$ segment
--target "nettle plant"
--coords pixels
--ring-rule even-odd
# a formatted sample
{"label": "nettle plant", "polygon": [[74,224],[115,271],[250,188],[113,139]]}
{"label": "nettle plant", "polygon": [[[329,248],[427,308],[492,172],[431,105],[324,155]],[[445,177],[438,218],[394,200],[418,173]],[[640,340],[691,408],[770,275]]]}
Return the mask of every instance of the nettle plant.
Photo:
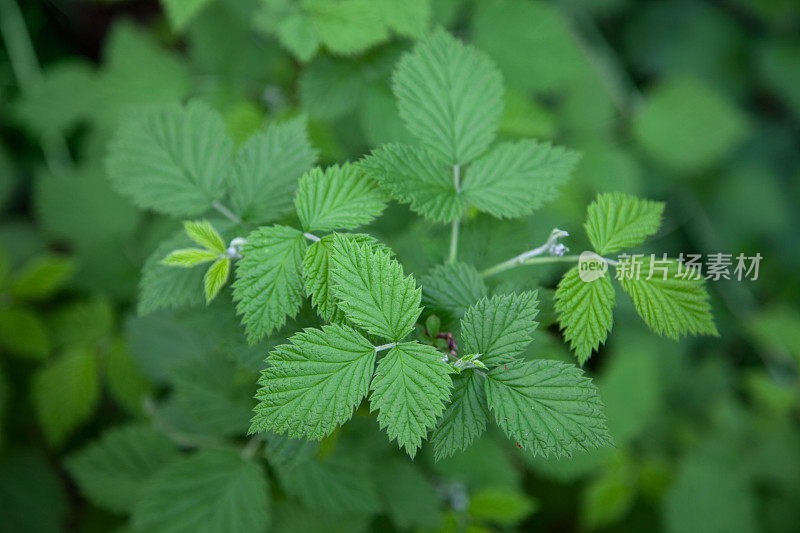
{"label": "nettle plant", "polygon": [[[302,117],[270,125],[235,151],[219,115],[198,102],[150,110],[128,121],[112,143],[107,172],[117,188],[139,205],[175,217],[197,217],[214,209],[228,220],[215,226],[206,219],[185,222],[185,233],[164,243],[143,269],[141,312],[217,297],[235,265],[232,295],[249,341],[254,344],[284,327],[288,317],[295,317],[307,296],[325,325],[300,330],[269,354],[260,378],[250,433],[265,431],[321,440],[347,421],[366,397],[380,425],[412,458],[429,435],[438,459],[464,449],[483,433],[491,415],[513,443],[534,455],[559,456],[612,444],[598,390],[576,365],[522,356],[536,328],[539,302],[535,291],[489,295],[484,279],[521,265],[576,260],[560,242],[568,233],[554,229],[546,243],[483,272],[458,261],[459,225],[468,207],[498,218],[525,217],[556,197],[580,157],[573,151],[532,140],[495,143],[504,89],[501,75],[488,57],[439,29],[400,59],[392,81],[401,117],[419,142],[415,145],[387,144],[355,163],[319,168]],[[667,277],[623,279],[620,283],[649,328],[674,339],[689,333],[716,334],[703,281],[678,277],[678,263],[669,260]],[[385,245],[370,235],[354,232],[380,215],[391,198],[436,223],[451,224],[448,262],[433,269],[418,286]],[[581,364],[604,342],[611,328],[615,294],[607,267],[594,282],[582,281],[577,265],[566,272],[555,293],[561,328]],[[585,229],[598,258],[617,270],[630,265],[603,256],[635,246],[658,230],[664,205],[619,194],[604,194],[589,206]],[[429,308],[449,311],[459,327],[444,332],[438,315],[427,314],[423,324],[423,302]]]}

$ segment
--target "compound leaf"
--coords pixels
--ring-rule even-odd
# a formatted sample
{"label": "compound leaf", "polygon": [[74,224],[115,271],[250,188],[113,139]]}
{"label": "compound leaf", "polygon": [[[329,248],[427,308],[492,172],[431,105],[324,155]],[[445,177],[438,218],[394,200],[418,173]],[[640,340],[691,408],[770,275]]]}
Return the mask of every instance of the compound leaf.
{"label": "compound leaf", "polygon": [[210,222],[203,220],[200,221],[186,221],[183,223],[187,236],[193,241],[209,250],[219,253],[224,253],[227,248],[222,238]]}
{"label": "compound leaf", "polygon": [[237,262],[236,279],[233,285],[234,291],[234,299],[237,303],[237,313],[241,315],[248,339],[252,343],[282,327],[288,316],[294,316],[301,306],[303,295],[303,284],[300,271],[307,241],[301,232],[293,228],[277,225],[258,229],[248,235],[247,242],[242,249],[243,258]]}
{"label": "compound leaf", "polygon": [[307,231],[329,231],[337,229],[352,229],[368,223],[382,212],[385,207],[384,195],[373,180],[358,169],[355,165],[346,164],[342,166],[335,165],[323,170],[315,167],[301,178],[295,201],[297,213],[303,227]]}
{"label": "compound leaf", "polygon": [[445,408],[445,403],[449,397],[452,384],[449,365],[442,361],[442,354],[431,346],[413,342],[408,342],[395,345],[379,362],[371,387],[373,392],[370,401],[371,411],[378,411],[378,421],[381,428],[386,428],[390,440],[397,439],[398,445],[402,448],[413,458],[428,430],[433,427]]}
{"label": "compound leaf", "polygon": [[211,302],[217,295],[227,281],[230,273],[231,260],[226,258],[221,258],[214,262],[209,268],[204,276],[204,291],[206,303]]}
{"label": "compound leaf", "polygon": [[107,165],[108,175],[116,189],[133,200],[138,206],[174,216],[190,216],[199,214],[206,210],[225,193],[225,178],[231,164],[233,144],[227,134],[222,117],[203,103],[193,102],[187,106],[165,105],[134,115],[124,122],[111,142]]}
{"label": "compound leaf", "polygon": [[640,244],[648,237],[654,234],[659,228],[664,207],[663,203],[639,199],[635,197],[619,193],[607,193],[598,195],[597,199],[588,206],[585,228],[589,239],[595,251],[601,255],[612,253]]}
{"label": "compound leaf", "polygon": [[503,83],[501,74],[489,58],[483,53],[470,46],[465,45],[439,27],[430,36],[401,58],[393,76],[393,89],[398,101],[399,111],[409,130],[449,165],[463,165],[480,155],[494,139],[502,111]]}
{"label": "compound leaf", "polygon": [[555,295],[556,302],[555,307],[559,317],[559,322],[565,338],[576,355],[580,365],[583,365],[606,338],[612,327],[613,321],[612,311],[615,305],[615,292],[610,280],[606,275],[592,281],[581,280],[579,266],[569,270],[559,283]]}
{"label": "compound leaf", "polygon": [[269,430],[278,433],[288,432],[290,437],[323,438],[351,417],[354,409],[368,393],[375,360],[375,347],[358,332],[348,326],[328,325],[318,329],[308,328],[291,337],[290,343],[277,347],[268,358],[269,365],[262,373],[259,383],[261,387],[255,396],[258,402],[249,432]]}
{"label": "compound leaf", "polygon": [[582,450],[587,450],[613,444],[607,428],[601,400],[593,383],[577,367],[552,360],[540,360],[530,361],[512,361],[503,366],[496,367],[487,375],[486,390],[488,407],[494,412],[498,424],[508,436],[533,455],[561,457]]}
{"label": "compound leaf", "polygon": [[516,218],[528,215],[557,197],[560,188],[569,178],[580,157],[578,153],[533,140],[523,140],[503,143],[475,161],[466,171],[462,186],[463,193],[467,201],[479,209],[500,218]]}
{"label": "compound leaf", "polygon": [[526,292],[492,296],[491,298],[484,297],[467,310],[461,322],[462,353],[467,354],[474,353],[481,354],[481,360],[490,367],[509,361],[522,352],[532,339],[533,332],[538,325],[535,319],[538,314],[538,300],[536,292]]}
{"label": "compound leaf", "polygon": [[420,313],[421,290],[417,288],[413,276],[404,277],[402,266],[385,250],[362,243],[350,236],[335,234],[333,244],[333,252],[330,257],[332,286],[332,291],[338,302],[338,306],[353,323],[370,333],[396,341],[400,341],[411,332]]}

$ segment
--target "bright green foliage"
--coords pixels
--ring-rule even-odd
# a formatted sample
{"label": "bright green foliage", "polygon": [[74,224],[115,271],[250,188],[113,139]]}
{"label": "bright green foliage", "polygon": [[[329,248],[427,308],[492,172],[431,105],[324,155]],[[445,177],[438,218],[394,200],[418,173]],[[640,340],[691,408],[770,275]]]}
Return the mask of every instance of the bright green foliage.
{"label": "bright green foliage", "polygon": [[203,300],[202,292],[198,290],[202,285],[204,273],[202,269],[192,268],[177,268],[163,264],[164,259],[177,250],[183,250],[192,243],[183,231],[161,243],[145,262],[142,271],[138,308],[139,314],[146,314],[162,308],[177,308],[200,304]]}
{"label": "bright green foliage", "polygon": [[488,407],[494,412],[498,424],[508,436],[533,455],[562,457],[579,451],[611,445],[612,440],[607,428],[601,401],[593,382],[574,366],[551,360],[535,360],[531,361],[514,361],[494,369],[487,375],[486,390]]}
{"label": "bright green foliage", "polygon": [[335,235],[333,243],[333,252],[330,257],[332,286],[331,290],[337,300],[339,307],[350,321],[370,333],[395,341],[400,341],[410,333],[420,313],[421,290],[417,288],[413,276],[404,277],[402,266],[386,251],[343,235]]}
{"label": "bright green foliage", "polygon": [[[683,335],[696,334],[718,335],[711,313],[709,297],[703,281],[679,275],[677,262],[671,259],[667,265],[666,275],[661,272],[661,266],[653,264],[653,275],[650,277],[651,265],[648,257],[640,269],[639,275],[630,277],[626,274],[621,276],[620,283],[623,289],[631,298],[638,313],[652,330],[659,334],[677,340]],[[621,261],[617,268],[629,272],[633,272],[631,259]]]}
{"label": "bright green foliage", "polygon": [[236,533],[262,532],[267,530],[270,518],[267,481],[262,468],[258,463],[241,457],[238,450],[224,449],[207,449],[175,462],[158,472],[147,485],[140,500],[133,510],[133,530],[145,532],[192,531],[206,533],[225,531]]}
{"label": "bright green foliage", "polygon": [[0,347],[11,354],[22,357],[38,359],[44,359],[50,353],[51,343],[46,326],[39,317],[28,308],[20,306],[0,309]]}
{"label": "bright green foliage", "polygon": [[389,439],[394,440],[413,458],[423,439],[442,413],[449,397],[452,384],[449,365],[443,362],[441,353],[430,346],[408,341],[394,347],[380,360],[371,386],[372,392],[370,399],[371,410],[378,411],[378,421],[381,428],[386,428]]}
{"label": "bright green foliage", "polygon": [[463,179],[462,190],[467,201],[479,209],[500,218],[518,218],[529,214],[557,197],[560,188],[569,178],[579,159],[579,155],[575,152],[532,140],[502,143],[478,159],[467,169]]}
{"label": "bright green foliage", "polygon": [[453,377],[453,387],[451,401],[437,423],[436,428],[431,438],[434,448],[435,457],[437,461],[464,450],[478,437],[484,432],[487,423],[488,413],[484,388],[485,380],[475,372],[469,371]]}
{"label": "bright green foliage", "polygon": [[225,258],[216,260],[207,271],[203,280],[206,303],[211,302],[217,295],[228,279],[230,273],[231,263],[230,259]]}
{"label": "bright green foliage", "polygon": [[536,292],[525,292],[516,294],[498,295],[488,298],[484,297],[467,310],[461,322],[462,353],[479,353],[485,365],[491,367],[513,360],[532,340],[533,332],[539,324],[535,320],[538,313],[538,301]]}
{"label": "bright green foliage", "polygon": [[177,32],[182,32],[189,23],[205,6],[209,4],[211,0],[160,0],[171,26]]}
{"label": "bright green foliage", "polygon": [[595,251],[601,255],[608,254],[639,245],[648,237],[656,233],[661,224],[661,218],[664,207],[663,203],[639,199],[635,197],[619,193],[599,194],[597,198],[588,208],[585,226],[587,235]]}
{"label": "bright green foliage", "polygon": [[303,436],[314,439],[320,439],[329,434],[352,416],[353,410],[367,394],[375,360],[375,350],[372,344],[354,329],[346,326],[328,325],[318,329],[307,329],[293,336],[288,344],[280,346],[272,351],[267,361],[269,366],[263,371],[259,383],[261,387],[256,395],[258,402],[249,432],[270,430],[277,433],[287,433],[291,437]]}
{"label": "bright green foliage", "polygon": [[738,110],[712,88],[693,78],[678,78],[662,82],[649,96],[647,104],[635,118],[633,132],[636,139],[653,159],[665,166],[682,173],[698,172],[710,166],[721,162],[726,155],[737,146],[746,132],[747,126],[745,119]]}
{"label": "bright green foliage", "polygon": [[238,261],[234,286],[234,299],[237,303],[237,313],[241,315],[249,341],[253,343],[284,324],[287,316],[294,316],[300,308],[303,296],[303,283],[300,271],[306,247],[306,240],[300,231],[284,226],[273,226],[260,228],[247,236],[247,244],[242,249],[243,259]]}
{"label": "bright green foliage", "polygon": [[211,251],[219,253],[225,252],[226,247],[222,238],[214,228],[212,224],[205,220],[200,221],[186,221],[183,225],[188,237],[193,241]]}
{"label": "bright green foliage", "polygon": [[96,361],[94,355],[88,350],[81,348],[75,348],[69,350],[57,359],[40,368],[33,377],[31,388],[32,401],[41,425],[49,442],[55,446],[60,446],[71,433],[90,418],[97,406],[100,394]]}
{"label": "bright green foliage", "polygon": [[161,262],[162,265],[169,266],[177,266],[189,268],[197,265],[213,261],[219,258],[219,253],[204,249],[188,248],[190,249],[181,249],[170,252]]}
{"label": "bright green foliage", "polygon": [[46,254],[32,260],[23,267],[11,280],[10,292],[16,298],[28,300],[37,300],[47,298],[61,288],[74,272],[76,266],[74,260],[68,257]]}
{"label": "bright green foliage", "polygon": [[253,223],[266,223],[279,219],[291,210],[293,194],[297,186],[297,179],[315,163],[317,154],[308,137],[305,118],[301,116],[284,122],[273,123],[264,131],[259,131],[252,135],[236,154],[235,166],[228,179],[233,210],[245,221]]}
{"label": "bright green foliage", "polygon": [[441,162],[430,150],[399,144],[389,144],[373,151],[370,155],[360,162],[360,166],[371,176],[375,178],[394,198],[409,204],[412,210],[434,221],[447,222],[461,218],[465,205],[455,186],[452,170],[447,164]]}
{"label": "bright green foliage", "polygon": [[512,526],[522,521],[538,508],[538,503],[524,493],[510,488],[496,487],[488,487],[471,496],[469,507],[469,514],[474,518],[498,524]]}
{"label": "bright green foliage", "polygon": [[346,164],[340,168],[337,164],[322,171],[319,167],[313,169],[301,178],[295,200],[295,207],[303,228],[307,231],[329,231],[337,229],[353,229],[367,223],[382,212],[385,206],[384,196],[373,180],[364,174],[354,165]]}
{"label": "bright green foliage", "polygon": [[138,206],[174,216],[190,216],[199,214],[206,210],[225,193],[225,178],[231,165],[233,144],[227,135],[223,121],[219,114],[199,102],[193,102],[184,107],[173,105],[158,107],[134,115],[124,122],[111,144],[107,164],[108,175],[117,190],[131,198]]}
{"label": "bright green foliage", "polygon": [[613,311],[615,304],[615,291],[608,274],[598,279],[589,282],[583,281],[580,277],[579,267],[575,266],[567,272],[559,283],[555,294],[556,304],[560,325],[564,332],[564,337],[570,344],[578,359],[580,365],[584,364],[601,343],[604,343],[613,325]]}
{"label": "bright green foliage", "polygon": [[440,27],[399,61],[393,79],[393,88],[398,101],[399,112],[409,129],[447,165],[463,165],[480,155],[494,139],[502,110],[503,83],[501,75],[485,54],[465,45]]}
{"label": "bright green foliage", "polygon": [[153,474],[179,457],[178,450],[165,436],[149,426],[129,425],[106,430],[99,440],[67,458],[66,466],[71,475],[75,478],[82,493],[96,505],[111,512],[122,513],[130,512],[134,503],[138,501],[145,484]]}
{"label": "bright green foliage", "polygon": [[459,262],[454,262],[434,267],[431,273],[422,278],[423,296],[422,300],[424,305],[437,311],[444,311],[455,319],[461,318],[467,309],[487,293],[486,285],[478,272],[473,266]]}

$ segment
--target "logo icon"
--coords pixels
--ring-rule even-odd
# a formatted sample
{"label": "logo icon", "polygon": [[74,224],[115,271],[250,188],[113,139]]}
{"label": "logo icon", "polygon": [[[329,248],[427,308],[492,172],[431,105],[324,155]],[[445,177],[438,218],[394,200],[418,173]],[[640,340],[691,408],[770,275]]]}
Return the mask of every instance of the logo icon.
{"label": "logo icon", "polygon": [[608,269],[608,264],[602,257],[595,253],[590,251],[585,251],[580,254],[578,265],[579,276],[581,280],[588,283],[594,281],[603,277]]}

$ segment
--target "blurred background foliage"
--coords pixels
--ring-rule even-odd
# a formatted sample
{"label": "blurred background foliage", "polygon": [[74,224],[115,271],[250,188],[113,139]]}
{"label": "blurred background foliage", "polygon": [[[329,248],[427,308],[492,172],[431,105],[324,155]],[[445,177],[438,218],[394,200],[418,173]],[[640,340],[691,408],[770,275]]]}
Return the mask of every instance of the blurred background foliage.
{"label": "blurred background foliage", "polygon": [[[555,226],[579,236],[586,205],[597,192],[622,191],[667,202],[665,225],[645,252],[763,254],[758,281],[720,281],[709,284],[721,337],[666,341],[647,333],[629,303],[618,311],[610,342],[587,364],[604,398],[617,447],[562,460],[531,459],[491,431],[463,454],[435,464],[428,448],[412,463],[388,443],[363,405],[352,422],[320,444],[267,436],[257,453],[269,478],[268,517],[276,531],[541,531],[790,532],[800,523],[800,448],[798,366],[800,362],[800,245],[800,6],[795,0],[563,0],[550,2],[521,0],[96,0],[0,0],[0,209],[0,531],[108,531],[147,528],[148,483],[160,470],[197,450],[244,445],[257,372],[278,336],[248,348],[227,297],[204,307],[136,314],[139,269],[161,240],[178,230],[178,221],[139,212],[109,186],[102,167],[107,140],[120,120],[143,104],[201,98],[222,112],[237,143],[265,123],[305,113],[324,164],[356,159],[380,143],[405,140],[406,133],[393,103],[390,75],[394,61],[433,25],[441,25],[492,55],[508,84],[500,136],[548,139],[584,152],[578,171],[555,204],[522,221],[501,221],[473,213],[464,225],[460,259],[484,268],[542,242]],[[392,245],[406,269],[420,276],[446,257],[447,232],[395,204],[369,231]],[[574,361],[552,323],[551,291],[543,290],[542,326],[526,356]],[[518,268],[491,282],[502,287],[554,287],[563,266]],[[143,460],[123,463],[124,448],[143,450]],[[315,320],[308,309],[282,333]],[[574,236],[568,246],[579,251],[587,244]]]}

